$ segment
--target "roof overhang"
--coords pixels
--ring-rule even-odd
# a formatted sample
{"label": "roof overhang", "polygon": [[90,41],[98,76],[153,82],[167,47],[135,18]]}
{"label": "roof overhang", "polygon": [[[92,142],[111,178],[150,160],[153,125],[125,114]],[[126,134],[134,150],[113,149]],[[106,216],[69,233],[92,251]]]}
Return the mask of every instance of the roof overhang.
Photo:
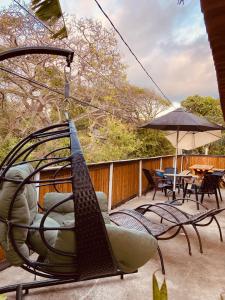
{"label": "roof overhang", "polygon": [[203,12],[210,45],[212,52],[217,78],[219,92],[221,104],[222,109],[224,118],[225,120],[225,0],[200,0],[202,12]]}

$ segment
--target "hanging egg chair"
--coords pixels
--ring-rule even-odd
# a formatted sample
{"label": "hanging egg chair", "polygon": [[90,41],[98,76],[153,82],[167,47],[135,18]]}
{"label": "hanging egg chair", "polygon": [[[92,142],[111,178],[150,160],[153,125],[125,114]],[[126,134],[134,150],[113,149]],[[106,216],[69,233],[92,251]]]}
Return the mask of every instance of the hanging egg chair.
{"label": "hanging egg chair", "polygon": [[[5,292],[16,291],[18,299],[22,299],[23,292],[33,288],[48,286],[71,282],[118,275],[134,272],[154,255],[157,248],[157,241],[147,233],[133,231],[110,224],[107,208],[107,199],[104,193],[95,191],[93,187],[87,166],[82,152],[74,122],[68,118],[64,123],[52,125],[34,132],[19,142],[9,153],[2,162],[0,166],[0,244],[4,251],[6,259],[14,266],[20,266],[25,270],[36,275],[47,278],[45,280],[0,287],[0,294]],[[62,56],[66,57],[66,66],[70,68],[73,57],[73,51],[48,47],[28,47],[13,49],[0,53],[0,61],[23,55],[34,54],[49,54]],[[44,187],[51,187],[54,191],[47,193],[40,204],[38,194]],[[40,178],[40,174],[47,170],[53,174],[48,178]],[[41,158],[37,158],[38,149],[47,149],[45,154]],[[70,192],[62,193],[60,188],[65,185],[69,186]],[[132,249],[132,243],[142,245]],[[68,82],[66,82],[66,95],[68,98]]]}

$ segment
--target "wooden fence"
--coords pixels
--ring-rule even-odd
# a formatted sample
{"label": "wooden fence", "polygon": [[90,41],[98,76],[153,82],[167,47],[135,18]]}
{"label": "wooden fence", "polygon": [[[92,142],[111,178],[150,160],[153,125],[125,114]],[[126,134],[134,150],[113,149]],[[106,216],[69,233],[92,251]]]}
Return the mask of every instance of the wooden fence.
{"label": "wooden fence", "polygon": [[[147,185],[147,182],[142,172],[142,168],[153,169],[163,169],[174,165],[174,156],[161,156],[159,157],[155,157],[140,159],[107,162],[95,164],[90,164],[88,165],[93,184],[96,191],[102,191],[106,193],[108,197],[108,204],[109,210],[136,196],[141,196],[146,189]],[[179,171],[187,169],[194,164],[208,164],[212,165],[216,168],[225,169],[225,156],[195,155],[189,155],[185,156],[179,155],[177,166]],[[55,191],[54,186],[44,186],[38,190],[40,202],[42,202],[45,192]],[[41,172],[40,179],[48,179],[53,178],[56,169],[49,169],[49,170]],[[61,184],[56,187],[63,192],[70,192],[72,187],[68,184]],[[61,177],[65,177],[69,175],[70,171],[69,169],[61,170],[57,176]],[[3,258],[3,254],[0,248],[0,262]]]}
{"label": "wooden fence", "polygon": [[[156,157],[119,161],[114,161],[95,164],[91,164],[88,166],[94,187],[96,191],[102,191],[106,193],[108,197],[108,205],[109,209],[119,205],[124,202],[136,196],[141,196],[146,189],[147,185],[147,181],[142,172],[142,168],[153,169],[163,169],[167,167],[172,167],[174,164],[174,156],[159,156],[161,157]],[[208,164],[212,165],[216,168],[225,169],[225,156],[194,155],[179,155],[177,165],[178,170],[181,171],[188,168],[194,164]],[[40,175],[41,179],[46,179],[53,178],[55,170],[50,169],[47,171],[43,171]],[[48,186],[40,188],[39,196],[41,203],[45,192],[54,191],[54,187]],[[72,187],[68,184],[62,184],[57,186],[60,191],[65,192],[70,192]],[[58,175],[60,177],[64,177],[69,175],[70,169],[62,170]]]}

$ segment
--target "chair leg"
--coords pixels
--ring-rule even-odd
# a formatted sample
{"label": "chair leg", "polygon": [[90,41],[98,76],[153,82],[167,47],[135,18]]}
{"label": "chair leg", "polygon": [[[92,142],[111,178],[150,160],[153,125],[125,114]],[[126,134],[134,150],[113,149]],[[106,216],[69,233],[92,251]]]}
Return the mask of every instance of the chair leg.
{"label": "chair leg", "polygon": [[215,221],[218,227],[220,236],[220,241],[223,242],[223,237],[220,225],[216,217],[214,216],[213,218]]}
{"label": "chair leg", "polygon": [[215,190],[215,194],[217,205],[218,210],[220,208],[219,204],[219,200],[216,188]]}
{"label": "chair leg", "polygon": [[187,241],[189,254],[191,256],[192,255],[191,248],[190,240],[187,233],[186,228],[185,230],[184,226],[181,226],[182,229],[185,235]]}
{"label": "chair leg", "polygon": [[220,197],[221,203],[223,201],[221,193],[220,187],[218,187],[218,192]]}
{"label": "chair leg", "polygon": [[203,203],[205,193],[204,195],[204,192],[201,196],[201,198],[200,202]]}
{"label": "chair leg", "polygon": [[157,190],[155,188],[152,200],[154,200],[156,193]]}
{"label": "chair leg", "polygon": [[195,187],[195,194],[196,200],[197,210],[199,210],[199,205],[198,198],[197,189]]}
{"label": "chair leg", "polygon": [[165,198],[167,195],[167,189],[165,187],[164,190]]}
{"label": "chair leg", "polygon": [[157,250],[159,255],[161,266],[163,276],[164,274],[165,276],[165,270],[163,258],[161,250],[159,246],[158,245]]}
{"label": "chair leg", "polygon": [[197,225],[192,224],[193,227],[197,235],[198,241],[199,243],[200,253],[203,253],[203,249],[200,235],[198,230],[196,226]]}
{"label": "chair leg", "polygon": [[186,197],[187,189],[188,184],[186,183],[184,188],[183,189],[183,198],[185,198]]}

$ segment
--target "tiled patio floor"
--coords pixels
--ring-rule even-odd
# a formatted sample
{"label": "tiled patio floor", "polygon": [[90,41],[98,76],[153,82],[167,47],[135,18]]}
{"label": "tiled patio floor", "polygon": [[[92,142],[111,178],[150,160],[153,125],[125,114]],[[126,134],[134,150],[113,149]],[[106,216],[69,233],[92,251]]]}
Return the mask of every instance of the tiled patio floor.
{"label": "tiled patio floor", "polygon": [[[180,234],[173,239],[159,242],[163,254],[166,270],[166,277],[168,288],[169,300],[219,300],[221,293],[225,292],[225,242],[221,243],[219,240],[218,230],[214,221],[210,226],[206,227],[200,228],[204,253],[200,255],[198,244],[195,233],[191,227],[187,229],[191,241],[192,251],[192,256],[188,256],[187,245],[184,235]],[[126,276],[123,281],[118,277],[102,279],[81,283],[77,283],[54,287],[40,289],[31,291],[29,295],[25,297],[28,300],[50,299],[59,300],[132,300],[148,300],[152,299],[152,288],[151,284],[153,272],[160,268],[160,264],[158,254],[135,274]],[[12,267],[0,273],[0,286],[13,283],[33,280],[33,276],[19,268]],[[139,205],[150,202],[152,196],[150,193],[145,196],[133,199],[118,208],[133,208]],[[218,216],[225,238],[225,211]],[[210,208],[215,206],[215,201],[213,197],[209,198],[206,197],[204,203]],[[183,206],[185,210],[195,210],[195,207],[189,202]],[[225,190],[222,190],[224,201],[220,206],[225,208]],[[159,191],[156,198],[165,201],[165,199]],[[8,299],[15,299],[15,295],[9,294]],[[159,278],[161,277],[160,272],[158,272]]]}

